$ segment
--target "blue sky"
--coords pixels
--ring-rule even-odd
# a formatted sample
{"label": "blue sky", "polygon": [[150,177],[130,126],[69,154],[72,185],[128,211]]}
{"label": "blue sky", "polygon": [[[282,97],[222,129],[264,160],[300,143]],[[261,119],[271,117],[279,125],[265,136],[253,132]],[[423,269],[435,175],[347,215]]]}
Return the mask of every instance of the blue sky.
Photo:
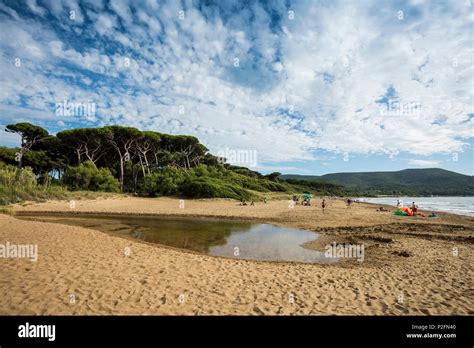
{"label": "blue sky", "polygon": [[[35,0],[12,1],[0,0],[0,127],[22,121],[39,124],[52,133],[69,128],[117,124],[175,134],[195,135],[215,154],[226,149],[257,152],[257,166],[253,168],[265,173],[276,171],[301,174],[321,174],[343,171],[397,170],[407,168],[438,167],[473,175],[473,36],[473,7],[470,1],[370,1],[221,1]],[[57,112],[58,103],[94,105],[94,112],[84,115],[65,115]],[[0,145],[17,146],[18,137],[0,131]]]}

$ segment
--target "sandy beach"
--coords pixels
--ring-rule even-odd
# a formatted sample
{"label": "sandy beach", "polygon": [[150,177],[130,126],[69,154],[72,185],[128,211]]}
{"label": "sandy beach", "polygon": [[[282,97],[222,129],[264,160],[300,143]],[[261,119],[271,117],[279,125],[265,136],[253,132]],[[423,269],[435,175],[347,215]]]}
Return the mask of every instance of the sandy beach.
{"label": "sandy beach", "polygon": [[343,260],[334,264],[313,264],[238,260],[214,257],[126,239],[86,228],[18,219],[14,215],[0,214],[0,243],[38,244],[38,262],[17,258],[0,258],[0,314],[5,315],[209,315],[433,315],[474,314],[473,267],[474,218],[445,214],[436,219],[395,216],[388,212],[376,212],[376,205],[356,204],[349,210],[342,200],[328,200],[329,206],[323,215],[317,199],[311,207],[295,206],[291,208],[286,200],[276,200],[243,207],[233,200],[186,200],[182,209],[179,199],[123,197],[76,201],[72,210],[69,201],[55,201],[14,205],[14,214],[56,212],[207,216],[260,221],[319,232],[321,237],[307,244],[308,248],[322,250],[325,244],[333,242],[363,243],[366,248],[365,261]]}

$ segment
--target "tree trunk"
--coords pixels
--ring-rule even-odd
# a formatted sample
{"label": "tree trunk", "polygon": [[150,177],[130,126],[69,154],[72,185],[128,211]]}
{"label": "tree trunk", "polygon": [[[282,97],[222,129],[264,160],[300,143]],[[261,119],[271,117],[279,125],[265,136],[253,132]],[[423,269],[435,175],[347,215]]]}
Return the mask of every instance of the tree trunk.
{"label": "tree trunk", "polygon": [[145,171],[142,159],[141,154],[139,154],[139,158],[142,171],[143,175],[144,178],[145,176]]}
{"label": "tree trunk", "polygon": [[185,154],[185,156],[187,164],[188,169],[191,169],[191,167],[188,154]]}
{"label": "tree trunk", "polygon": [[18,169],[22,169],[22,165],[23,161],[22,162],[23,156],[23,152],[20,150],[19,154],[20,153],[18,164]]}
{"label": "tree trunk", "polygon": [[144,156],[145,162],[147,165],[147,173],[150,174],[150,168],[149,163],[147,159],[146,153],[144,153]]}
{"label": "tree trunk", "polygon": [[78,162],[78,166],[81,162],[81,156],[80,149],[76,149],[77,158]]}
{"label": "tree trunk", "polygon": [[124,180],[124,168],[123,157],[120,153],[120,188],[121,192],[123,192]]}
{"label": "tree trunk", "polygon": [[49,185],[50,180],[49,175],[49,171],[46,170],[44,181],[46,189]]}

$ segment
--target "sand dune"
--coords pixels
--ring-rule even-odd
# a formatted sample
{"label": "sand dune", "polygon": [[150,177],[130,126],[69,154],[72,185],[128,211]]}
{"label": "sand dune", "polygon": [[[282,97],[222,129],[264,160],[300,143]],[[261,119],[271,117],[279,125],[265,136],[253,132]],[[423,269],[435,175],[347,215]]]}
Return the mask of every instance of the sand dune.
{"label": "sand dune", "polygon": [[[0,314],[12,315],[27,314],[42,315],[76,314],[99,315],[115,314],[176,315],[216,314],[247,315],[275,314],[314,315],[395,315],[474,314],[473,272],[474,258],[472,239],[474,232],[472,219],[444,214],[436,221],[419,218],[406,218],[378,212],[370,205],[359,205],[347,210],[341,201],[334,200],[324,215],[318,206],[289,208],[287,201],[273,201],[253,207],[239,207],[233,200],[185,201],[185,209],[179,208],[179,200],[166,198],[158,199],[120,198],[77,201],[75,212],[90,212],[201,215],[263,220],[289,226],[325,231],[320,240],[308,244],[310,248],[321,248],[321,243],[333,241],[355,241],[367,244],[367,255],[364,262],[346,261],[331,265],[263,262],[217,258],[128,240],[85,228],[48,223],[19,220],[12,216],[0,215],[0,243],[38,244],[39,261],[0,258]],[[15,206],[15,211],[71,211],[67,201]],[[457,257],[453,253],[453,247],[457,247]],[[346,226],[360,226],[351,230]]]}

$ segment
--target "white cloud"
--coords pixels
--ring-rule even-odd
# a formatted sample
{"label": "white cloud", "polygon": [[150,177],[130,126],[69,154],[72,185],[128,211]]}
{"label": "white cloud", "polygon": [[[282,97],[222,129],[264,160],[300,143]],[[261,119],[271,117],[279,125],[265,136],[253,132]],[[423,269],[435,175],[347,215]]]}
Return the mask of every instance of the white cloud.
{"label": "white cloud", "polygon": [[6,132],[5,129],[6,125],[0,125],[0,138],[1,146],[12,147],[19,147],[21,144],[21,138],[18,134],[14,133]]}
{"label": "white cloud", "polygon": [[37,0],[27,0],[26,2],[31,11],[36,14],[42,16],[46,13],[46,10],[42,7],[37,4]]}
{"label": "white cloud", "polygon": [[128,1],[123,0],[121,1],[113,1],[108,4],[111,8],[120,18],[126,25],[130,25],[133,21],[133,18],[130,10],[129,3]]}
{"label": "white cloud", "polygon": [[[2,20],[0,24],[0,81],[3,87],[0,91],[0,103],[14,105],[33,121],[53,120],[51,105],[64,99],[98,103],[97,123],[117,123],[166,132],[197,135],[214,153],[225,147],[256,149],[262,162],[314,159],[314,151],[322,149],[336,152],[396,154],[406,152],[416,155],[461,151],[473,133],[472,120],[466,115],[473,112],[473,69],[469,59],[473,52],[466,4],[454,2],[445,7],[432,3],[417,5],[411,1],[401,5],[406,15],[404,21],[398,21],[393,3],[383,6],[377,1],[329,3],[324,6],[311,1],[294,3],[295,19],[290,21],[283,3],[272,4],[281,15],[282,22],[272,28],[272,18],[263,6],[256,2],[240,11],[223,3],[219,11],[210,9],[199,11],[190,5],[185,5],[185,20],[179,20],[178,13],[182,8],[178,2],[141,2],[113,1],[108,6],[110,11],[104,11],[102,2],[80,7],[76,1],[46,2],[46,6],[58,19],[72,7],[93,21],[93,26],[80,26],[82,19],[75,23],[84,33],[71,39],[58,34],[55,26],[20,18]],[[388,115],[384,114],[377,103],[392,85],[401,108]],[[24,57],[25,63],[21,69],[12,68],[12,57]],[[28,9],[37,14],[45,12],[35,1],[28,1]],[[97,45],[79,45],[73,40],[92,39]],[[44,110],[42,116],[28,113],[28,108]],[[403,109],[411,103],[422,105],[419,109]],[[239,58],[239,67],[234,66],[235,57]],[[179,114],[180,105],[184,106],[185,113]],[[117,50],[105,49],[116,44]]]}
{"label": "white cloud", "polygon": [[94,27],[99,35],[110,35],[114,33],[114,30],[117,25],[116,17],[114,16],[103,14],[97,15],[99,16],[92,15],[95,21],[94,23]]}
{"label": "white cloud", "polygon": [[410,159],[408,163],[411,165],[413,165],[419,167],[436,167],[440,165],[439,161],[429,160],[414,159]]}

